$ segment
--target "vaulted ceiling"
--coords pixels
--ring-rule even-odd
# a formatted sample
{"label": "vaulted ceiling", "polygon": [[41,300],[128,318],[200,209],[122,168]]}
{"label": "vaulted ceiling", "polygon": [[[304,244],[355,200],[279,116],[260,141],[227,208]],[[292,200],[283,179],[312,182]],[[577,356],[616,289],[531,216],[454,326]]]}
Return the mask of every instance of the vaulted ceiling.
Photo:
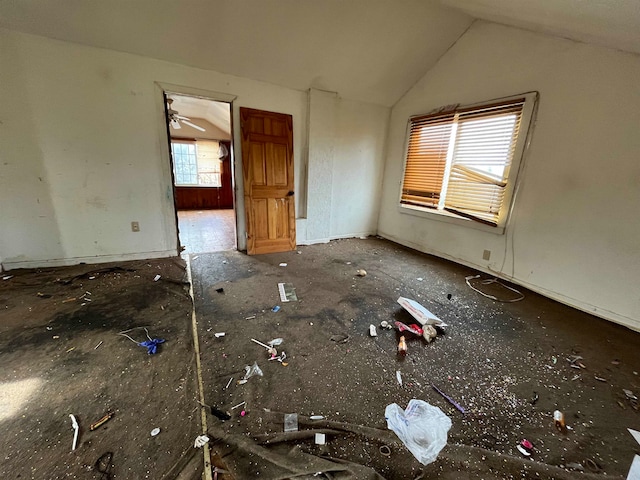
{"label": "vaulted ceiling", "polygon": [[455,8],[474,17],[580,41],[640,54],[640,0],[441,0],[441,3]]}
{"label": "vaulted ceiling", "polygon": [[96,47],[131,53],[258,80],[300,90],[312,87],[336,92],[343,97],[391,106],[420,78],[425,74],[478,17],[538,31],[640,53],[640,9],[638,0],[180,0],[0,0],[0,27]]}

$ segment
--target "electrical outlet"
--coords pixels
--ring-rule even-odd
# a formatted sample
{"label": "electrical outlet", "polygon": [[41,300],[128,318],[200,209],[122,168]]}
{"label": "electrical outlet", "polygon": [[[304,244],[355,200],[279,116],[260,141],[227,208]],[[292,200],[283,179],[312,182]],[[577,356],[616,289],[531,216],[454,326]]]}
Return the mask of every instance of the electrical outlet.
{"label": "electrical outlet", "polygon": [[139,232],[140,230],[139,222],[135,221],[131,222],[131,231],[134,232]]}
{"label": "electrical outlet", "polygon": [[489,260],[491,255],[491,251],[489,250],[485,250],[484,249],[482,258],[487,261]]}

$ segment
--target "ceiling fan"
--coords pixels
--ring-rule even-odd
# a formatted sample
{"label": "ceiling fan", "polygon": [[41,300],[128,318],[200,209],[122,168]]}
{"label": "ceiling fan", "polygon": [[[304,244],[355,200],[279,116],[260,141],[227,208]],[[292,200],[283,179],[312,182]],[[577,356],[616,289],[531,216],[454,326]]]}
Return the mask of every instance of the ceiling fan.
{"label": "ceiling fan", "polygon": [[202,132],[206,129],[191,122],[190,118],[180,115],[178,111],[172,109],[172,104],[174,100],[171,98],[167,98],[167,114],[169,122],[172,128],[177,129],[181,128],[180,122],[185,124]]}

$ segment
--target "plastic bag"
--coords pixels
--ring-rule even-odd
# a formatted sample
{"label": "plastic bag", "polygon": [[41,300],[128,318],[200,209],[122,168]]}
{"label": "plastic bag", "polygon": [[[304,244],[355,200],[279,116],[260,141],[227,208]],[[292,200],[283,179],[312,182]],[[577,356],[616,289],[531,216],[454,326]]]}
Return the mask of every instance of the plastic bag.
{"label": "plastic bag", "polygon": [[245,366],[245,373],[244,378],[240,380],[239,379],[238,384],[243,384],[247,383],[248,379],[254,376],[263,376],[263,372],[262,371],[258,365],[256,361],[252,366]]}
{"label": "plastic bag", "polygon": [[405,411],[395,403],[387,406],[385,410],[385,416],[388,428],[394,431],[400,439],[420,463],[426,465],[435,461],[439,453],[447,443],[447,435],[452,424],[451,419],[438,408],[418,399],[411,399]]}

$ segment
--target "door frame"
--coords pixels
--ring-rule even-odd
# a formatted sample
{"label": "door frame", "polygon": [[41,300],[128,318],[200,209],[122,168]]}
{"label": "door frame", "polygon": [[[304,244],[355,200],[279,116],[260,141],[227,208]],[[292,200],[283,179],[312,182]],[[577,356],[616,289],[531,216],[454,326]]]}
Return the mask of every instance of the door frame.
{"label": "door frame", "polygon": [[179,236],[178,223],[178,215],[176,203],[175,185],[173,171],[173,161],[171,153],[171,141],[166,108],[165,95],[173,94],[196,97],[208,100],[229,104],[230,114],[231,142],[230,161],[232,177],[233,206],[236,222],[236,248],[239,242],[238,206],[236,184],[236,168],[234,124],[234,102],[238,96],[225,93],[178,85],[162,82],[154,82],[156,107],[161,114],[158,118],[159,137],[162,144],[160,150],[162,176],[164,180],[163,189],[167,203],[162,205],[164,217],[171,220],[169,227],[175,232],[176,242],[176,252],[179,257],[182,252]]}

